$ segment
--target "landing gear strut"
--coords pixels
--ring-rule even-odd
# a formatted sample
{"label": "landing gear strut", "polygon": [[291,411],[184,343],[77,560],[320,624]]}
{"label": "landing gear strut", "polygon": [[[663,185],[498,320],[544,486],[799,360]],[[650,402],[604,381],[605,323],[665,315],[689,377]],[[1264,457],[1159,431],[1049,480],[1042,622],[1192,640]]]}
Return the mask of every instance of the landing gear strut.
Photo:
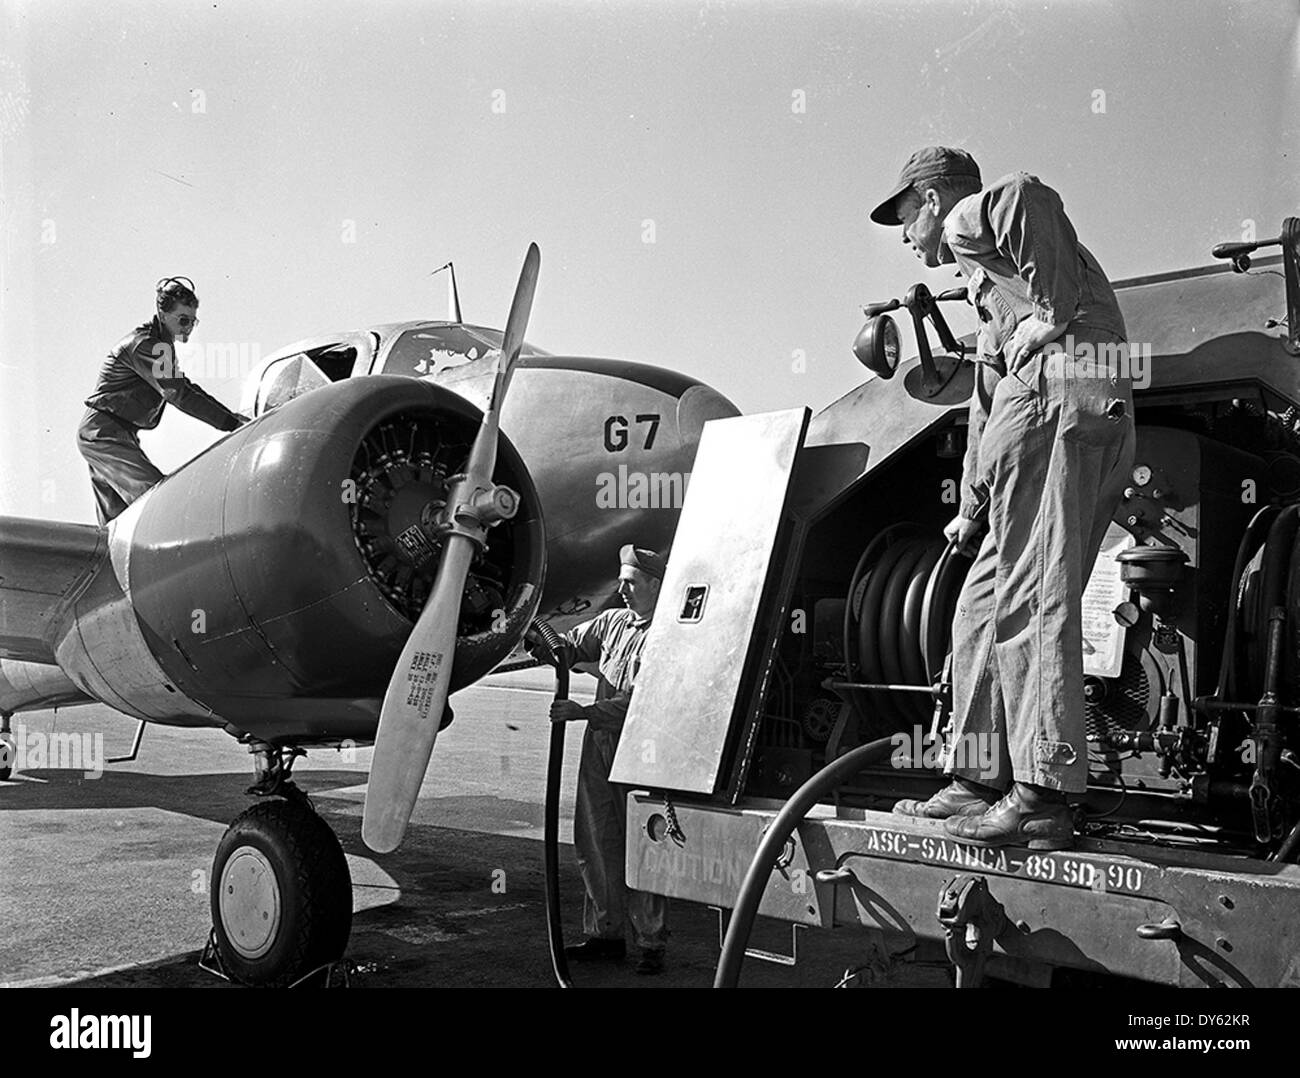
{"label": "landing gear strut", "polygon": [[328,967],[342,956],[349,937],[352,911],[351,880],[343,850],[332,830],[315,812],[304,793],[289,779],[292,763],[303,751],[255,742],[250,749],[257,758],[257,781],[249,792],[266,798],[237,816],[217,847],[211,875],[212,937],[208,951],[215,950],[215,970],[245,984],[281,987],[295,983],[316,970]]}
{"label": "landing gear strut", "polygon": [[292,781],[291,774],[294,761],[305,754],[304,750],[291,746],[277,746],[261,741],[249,739],[249,752],[253,755],[256,780],[246,791],[250,795],[260,797],[305,797]]}

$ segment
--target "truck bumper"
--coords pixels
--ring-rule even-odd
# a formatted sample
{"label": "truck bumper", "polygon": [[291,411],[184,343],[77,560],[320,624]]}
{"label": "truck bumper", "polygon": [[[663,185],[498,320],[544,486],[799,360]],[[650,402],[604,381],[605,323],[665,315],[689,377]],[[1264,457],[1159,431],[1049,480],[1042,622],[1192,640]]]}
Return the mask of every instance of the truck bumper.
{"label": "truck bumper", "polygon": [[[820,806],[798,829],[770,876],[759,914],[795,924],[824,927],[862,926],[880,933],[888,953],[901,954],[926,941],[942,948],[948,934],[936,915],[940,895],[956,875],[984,878],[990,895],[1006,909],[1007,927],[997,938],[988,970],[1019,968],[1023,979],[1035,980],[1059,967],[1181,986],[1300,987],[1300,866],[1129,842],[1081,839],[1072,851],[1038,853],[1021,847],[990,849],[964,845],[947,836],[940,821],[912,819],[885,813]],[[628,795],[626,881],[635,889],[730,909],[754,853],[781,806],[774,801],[728,806],[674,803],[671,814],[664,797],[635,791]]]}

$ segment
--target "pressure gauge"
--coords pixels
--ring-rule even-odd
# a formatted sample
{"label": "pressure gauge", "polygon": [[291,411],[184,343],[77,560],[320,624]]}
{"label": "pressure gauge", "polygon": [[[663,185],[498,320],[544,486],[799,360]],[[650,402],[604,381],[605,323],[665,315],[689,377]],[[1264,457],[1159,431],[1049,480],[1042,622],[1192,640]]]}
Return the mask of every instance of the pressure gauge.
{"label": "pressure gauge", "polygon": [[870,317],[854,341],[853,350],[858,360],[883,379],[892,378],[897,367],[901,352],[901,342],[897,325],[891,317],[882,314]]}
{"label": "pressure gauge", "polygon": [[1138,465],[1133,468],[1132,477],[1135,484],[1140,487],[1146,486],[1150,481],[1152,477],[1152,471],[1150,467],[1145,465]]}

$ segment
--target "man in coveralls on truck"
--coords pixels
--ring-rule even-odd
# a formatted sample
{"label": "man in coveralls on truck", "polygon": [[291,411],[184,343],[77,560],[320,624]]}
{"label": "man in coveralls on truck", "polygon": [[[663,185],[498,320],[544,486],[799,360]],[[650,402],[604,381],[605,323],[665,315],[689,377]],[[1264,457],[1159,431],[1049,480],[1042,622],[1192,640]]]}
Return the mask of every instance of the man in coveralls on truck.
{"label": "man in coveralls on truck", "polygon": [[[1057,192],[1026,172],[1012,173],[983,188],[975,160],[963,150],[929,146],[911,155],[890,195],[870,214],[873,222],[903,226],[903,239],[931,269],[955,262],[981,319],[959,513],[944,532],[962,551],[971,552],[986,508],[988,526],[960,595],[953,627],[953,745],[974,733],[992,746],[992,767],[946,765],[951,783],[927,801],[900,801],[894,812],[945,820],[945,830],[964,843],[987,846],[1016,844],[1044,850],[1069,849],[1075,837],[1066,795],[1084,793],[1088,774],[1083,691],[1081,603],[1084,586],[1133,463],[1135,444],[1132,392],[1123,346],[1127,333],[1113,290],[1095,258],[1078,240]],[[1118,364],[1097,363],[1098,356],[1124,357]]]}

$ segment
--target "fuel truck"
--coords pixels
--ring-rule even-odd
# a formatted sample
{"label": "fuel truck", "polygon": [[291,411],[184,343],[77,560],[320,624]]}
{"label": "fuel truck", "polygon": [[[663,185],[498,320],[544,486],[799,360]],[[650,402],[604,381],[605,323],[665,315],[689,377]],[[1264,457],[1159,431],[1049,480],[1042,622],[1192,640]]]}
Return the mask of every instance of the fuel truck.
{"label": "fuel truck", "polygon": [[[1174,986],[1300,986],[1300,228],[1292,216],[1273,240],[1220,244],[1212,254],[1225,262],[1115,284],[1128,330],[1137,435],[1136,462],[1084,594],[1083,635],[1089,785],[1075,800],[1076,846],[1057,853],[963,845],[937,821],[890,814],[900,797],[927,797],[941,786],[944,743],[950,708],[952,610],[970,561],[947,547],[942,528],[955,514],[974,364],[972,338],[956,339],[941,311],[966,289],[934,295],[918,284],[902,298],[872,305],[854,350],[874,376],[814,416],[804,409],[716,420],[705,427],[611,779],[629,785],[626,870],[630,887],[715,906],[728,925],[716,984],[734,984],[745,955],[791,961],[793,956],[745,950],[755,917],[833,932],[842,942],[846,984],[870,984],[910,962],[950,962],[958,987],[994,980],[1042,986],[1116,979]],[[896,313],[915,333],[916,355],[904,361]]]}

